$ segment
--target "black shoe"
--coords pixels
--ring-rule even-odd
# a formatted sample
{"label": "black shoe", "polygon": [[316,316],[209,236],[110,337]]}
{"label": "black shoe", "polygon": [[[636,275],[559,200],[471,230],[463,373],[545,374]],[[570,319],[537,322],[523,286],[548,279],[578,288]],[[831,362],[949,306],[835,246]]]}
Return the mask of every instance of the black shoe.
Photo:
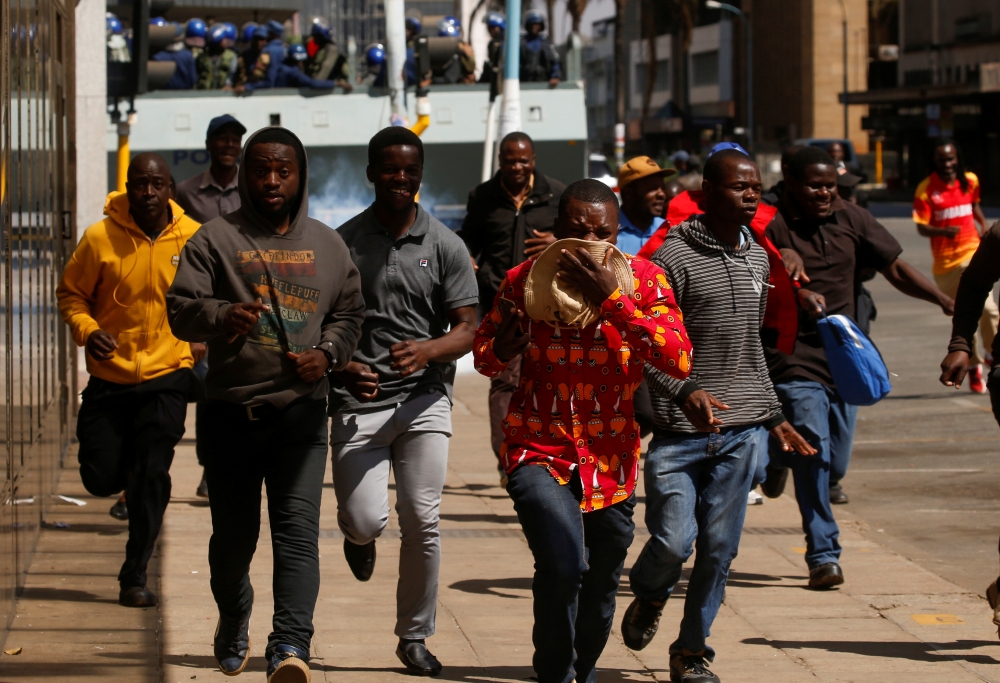
{"label": "black shoe", "polygon": [[122,500],[119,500],[110,508],[109,513],[112,517],[122,521],[128,521],[128,513],[126,501]]}
{"label": "black shoe", "polygon": [[423,640],[405,640],[401,639],[396,650],[396,655],[411,675],[426,676],[436,676],[441,672],[442,666],[435,656],[428,650]]}
{"label": "black shoe", "polygon": [[155,595],[144,586],[134,586],[127,588],[121,588],[119,596],[119,604],[126,607],[141,608],[153,607],[157,605],[157,599]]}
{"label": "black shoe", "polygon": [[838,483],[836,484],[831,484],[829,491],[830,503],[834,505],[849,504],[849,498],[843,490],[841,485]]}
{"label": "black shoe", "polygon": [[670,679],[672,683],[720,683],[720,679],[708,667],[708,663],[702,655],[693,655],[685,656],[681,654],[673,654],[670,659]]}
{"label": "black shoe", "polygon": [[356,545],[345,538],[344,545],[344,555],[351,570],[357,580],[364,582],[368,581],[372,576],[375,564],[376,556],[376,541],[372,540],[368,544],[362,545]]}
{"label": "black shoe", "polygon": [[773,499],[780,497],[785,489],[788,480],[790,469],[781,467],[774,467],[769,464],[766,468],[766,480],[760,484],[760,488],[763,494],[767,497]]}
{"label": "black shoe", "polygon": [[838,563],[827,563],[814,568],[810,572],[808,588],[818,590],[827,590],[844,583],[844,576]]}
{"label": "black shoe", "polygon": [[241,618],[235,619],[220,614],[213,642],[215,656],[221,672],[228,676],[234,676],[240,674],[246,666],[249,660],[251,644],[249,632],[249,624],[252,607]]}
{"label": "black shoe", "polygon": [[209,497],[207,480],[206,475],[203,468],[203,472],[201,480],[196,490],[196,497],[207,498]]}
{"label": "black shoe", "polygon": [[621,625],[621,631],[624,643],[628,648],[638,651],[646,647],[657,633],[659,620],[666,601],[660,602],[651,601],[636,597],[625,611]]}
{"label": "black shoe", "polygon": [[309,653],[293,646],[280,644],[267,651],[266,656],[268,662],[267,675],[267,683],[310,683],[311,675],[308,667]]}

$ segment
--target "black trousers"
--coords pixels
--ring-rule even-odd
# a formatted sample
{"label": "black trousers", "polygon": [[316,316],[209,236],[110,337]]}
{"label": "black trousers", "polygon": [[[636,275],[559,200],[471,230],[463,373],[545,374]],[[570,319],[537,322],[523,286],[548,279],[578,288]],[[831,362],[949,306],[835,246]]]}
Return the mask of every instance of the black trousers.
{"label": "black trousers", "polygon": [[259,538],[262,483],[266,487],[273,556],[273,629],[268,640],[268,652],[281,643],[309,651],[313,632],[312,620],[320,582],[318,543],[320,506],[328,449],[328,423],[325,400],[301,400],[279,411],[258,406],[251,421],[244,406],[218,401],[205,401],[202,415],[207,419],[203,446],[213,527],[209,548],[212,592],[221,613],[237,618],[251,608],[254,596],[248,572]]}
{"label": "black trousers", "polygon": [[544,467],[526,464],[509,475],[507,489],[535,561],[535,571],[532,584],[534,623],[532,638],[534,649],[533,664],[539,683],[596,683],[596,664],[607,642],[613,623],[616,596],[628,550],[634,538],[633,514],[636,501],[635,495],[617,504],[584,514],[579,505],[581,488],[578,476],[562,487]]}
{"label": "black trousers", "polygon": [[191,377],[189,369],[179,371],[136,385],[123,385],[110,382],[92,376],[83,392],[77,427],[81,479],[88,492],[97,496],[111,496],[125,490],[128,513],[129,537],[126,546],[126,558],[118,577],[121,587],[145,586],[147,581],[146,569],[158,536],[171,491],[170,467],[176,445],[183,435]]}

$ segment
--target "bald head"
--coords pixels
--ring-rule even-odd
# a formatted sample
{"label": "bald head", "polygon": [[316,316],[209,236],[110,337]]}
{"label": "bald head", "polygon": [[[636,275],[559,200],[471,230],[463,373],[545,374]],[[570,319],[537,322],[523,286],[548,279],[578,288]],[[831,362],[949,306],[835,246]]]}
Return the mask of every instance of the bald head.
{"label": "bald head", "polygon": [[134,172],[138,172],[140,169],[144,172],[154,172],[161,173],[169,179],[170,175],[169,167],[164,159],[158,154],[151,152],[146,152],[136,155],[130,162],[127,173],[127,177],[131,178]]}
{"label": "bald head", "polygon": [[128,197],[131,214],[136,223],[147,235],[154,236],[163,230],[169,221],[169,205],[171,176],[168,165],[163,158],[154,153],[142,153],[132,159],[127,172],[126,193]]}

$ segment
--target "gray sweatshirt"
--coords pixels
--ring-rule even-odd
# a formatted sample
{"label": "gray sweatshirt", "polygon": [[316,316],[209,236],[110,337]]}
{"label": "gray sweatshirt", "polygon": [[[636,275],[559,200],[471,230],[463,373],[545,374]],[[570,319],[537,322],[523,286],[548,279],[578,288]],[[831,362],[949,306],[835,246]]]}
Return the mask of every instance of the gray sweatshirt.
{"label": "gray sweatshirt", "polygon": [[[262,403],[282,408],[302,396],[323,400],[329,391],[326,377],[308,384],[300,379],[287,352],[299,353],[322,343],[336,360],[335,369],[342,369],[351,359],[360,336],[364,313],[359,274],[341,237],[336,231],[308,216],[308,163],[299,171],[303,192],[286,234],[277,234],[257,212],[247,187],[246,164],[241,161],[239,172],[240,209],[204,224],[185,246],[173,285],[167,293],[168,319],[174,335],[187,342],[208,342],[210,363],[205,385],[208,398],[247,405]],[[252,302],[259,298],[272,308],[248,334],[229,343],[222,324],[228,306],[237,302]],[[245,142],[243,156],[250,149],[259,130]],[[296,138],[303,160],[306,153]]]}
{"label": "gray sweatshirt", "polygon": [[666,240],[650,259],[664,269],[684,318],[684,324],[694,349],[690,377],[685,381],[674,379],[646,364],[645,375],[651,391],[655,427],[660,431],[692,433],[696,430],[679,408],[691,393],[702,388],[730,407],[728,411],[715,411],[726,427],[761,424],[770,430],[785,420],[768,374],[759,334],[765,310],[768,286],[769,267],[766,251],[754,242],[748,229],[743,228],[743,243],[735,249],[718,241],[695,217],[669,231]]}

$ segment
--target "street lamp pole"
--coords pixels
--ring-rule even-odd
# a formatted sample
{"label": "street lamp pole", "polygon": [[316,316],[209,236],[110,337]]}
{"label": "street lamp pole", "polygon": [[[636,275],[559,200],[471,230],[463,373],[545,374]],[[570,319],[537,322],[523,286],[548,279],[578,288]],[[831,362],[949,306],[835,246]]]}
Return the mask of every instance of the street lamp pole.
{"label": "street lamp pole", "polygon": [[747,147],[752,151],[754,144],[753,84],[753,53],[751,18],[738,8],[732,5],[714,0],[706,0],[706,8],[715,9],[729,12],[742,18],[744,26],[745,39],[746,87],[746,131]]}
{"label": "street lamp pole", "polygon": [[848,27],[846,7],[844,0],[839,0],[842,12],[842,48],[843,70],[843,135],[844,139],[849,139],[849,120],[848,87]]}

